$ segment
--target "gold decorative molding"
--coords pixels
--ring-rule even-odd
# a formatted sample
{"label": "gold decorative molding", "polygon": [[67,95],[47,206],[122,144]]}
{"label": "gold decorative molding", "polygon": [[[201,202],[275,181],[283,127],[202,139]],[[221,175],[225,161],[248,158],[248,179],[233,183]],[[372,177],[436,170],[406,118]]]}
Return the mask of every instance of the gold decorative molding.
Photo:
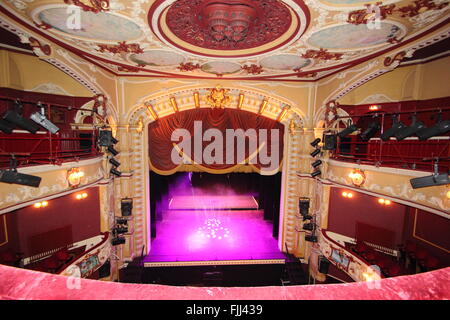
{"label": "gold decorative molding", "polygon": [[224,89],[223,87],[222,89],[220,85],[217,85],[216,88],[211,89],[206,97],[206,102],[213,108],[224,108],[231,102],[231,98],[228,93],[230,89]]}

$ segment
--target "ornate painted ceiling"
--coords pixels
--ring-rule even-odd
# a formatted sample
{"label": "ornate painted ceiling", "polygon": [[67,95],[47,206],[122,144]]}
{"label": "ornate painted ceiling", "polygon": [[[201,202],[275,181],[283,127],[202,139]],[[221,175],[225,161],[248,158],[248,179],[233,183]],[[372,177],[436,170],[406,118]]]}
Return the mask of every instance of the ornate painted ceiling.
{"label": "ornate painted ceiling", "polygon": [[448,23],[450,8],[448,0],[387,0],[383,2],[358,0],[133,0],[2,0],[0,11],[13,18],[53,42],[97,65],[118,75],[133,76],[200,78],[210,78],[297,81],[312,81],[386,53],[405,43],[413,41]]}

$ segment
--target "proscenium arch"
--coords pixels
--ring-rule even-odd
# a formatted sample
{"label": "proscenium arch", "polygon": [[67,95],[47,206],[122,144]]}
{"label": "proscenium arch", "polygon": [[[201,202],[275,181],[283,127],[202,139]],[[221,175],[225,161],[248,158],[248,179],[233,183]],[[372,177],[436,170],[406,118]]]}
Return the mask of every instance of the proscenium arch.
{"label": "proscenium arch", "polygon": [[[133,174],[130,182],[134,192],[134,208],[138,209],[132,215],[139,215],[136,219],[134,245],[136,253],[145,245],[145,254],[149,253],[151,244],[150,225],[150,207],[149,174],[150,167],[148,161],[148,125],[156,120],[147,109],[149,103],[160,118],[176,113],[169,99],[174,96],[179,111],[195,109],[194,91],[199,93],[200,108],[211,108],[205,102],[205,94],[210,90],[203,87],[189,87],[175,92],[152,94],[142,98],[135,104],[127,114],[125,125],[130,135],[128,150],[127,154],[129,158],[130,170]],[[225,87],[223,89],[229,89],[229,94],[232,98],[230,104],[226,108],[237,108],[239,93],[245,96],[241,109],[273,119],[277,119],[285,107],[290,106],[286,110],[285,115],[280,122],[285,126],[283,158],[282,163],[282,185],[280,198],[279,249],[285,251],[285,243],[290,247],[294,247],[294,239],[285,235],[288,222],[295,218],[297,208],[287,200],[297,197],[297,191],[293,183],[297,178],[297,167],[293,165],[289,155],[298,152],[301,144],[296,132],[290,133],[290,127],[293,122],[296,128],[303,128],[305,115],[294,102],[262,91]],[[260,114],[260,108],[264,100],[268,101],[264,110]]]}

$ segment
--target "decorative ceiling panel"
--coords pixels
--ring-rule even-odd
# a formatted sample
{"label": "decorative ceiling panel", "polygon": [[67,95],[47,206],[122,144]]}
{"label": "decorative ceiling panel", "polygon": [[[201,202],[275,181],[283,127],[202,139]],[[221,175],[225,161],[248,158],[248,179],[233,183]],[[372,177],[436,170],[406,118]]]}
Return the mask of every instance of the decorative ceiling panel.
{"label": "decorative ceiling panel", "polygon": [[0,13],[13,18],[39,35],[116,74],[158,77],[208,78],[296,81],[312,81],[388,52],[404,44],[415,40],[438,28],[448,28],[449,15],[449,0],[391,0],[383,2],[352,0],[140,0],[7,0],[0,2]]}

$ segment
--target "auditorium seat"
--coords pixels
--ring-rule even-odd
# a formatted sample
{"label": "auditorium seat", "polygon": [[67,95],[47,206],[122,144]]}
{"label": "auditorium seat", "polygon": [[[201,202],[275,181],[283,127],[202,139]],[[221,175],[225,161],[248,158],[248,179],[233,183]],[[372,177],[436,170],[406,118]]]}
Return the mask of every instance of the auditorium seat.
{"label": "auditorium seat", "polygon": [[365,253],[368,249],[367,245],[362,242],[358,242],[355,247],[354,250],[357,253],[361,255]]}
{"label": "auditorium seat", "polygon": [[426,271],[429,271],[437,269],[439,267],[440,261],[436,258],[432,256],[429,256],[425,259],[424,266],[426,269]]}
{"label": "auditorium seat", "polygon": [[69,254],[67,249],[65,248],[63,249],[62,249],[55,254],[56,258],[60,261],[65,263],[66,262],[71,259],[71,255]]}
{"label": "auditorium seat", "polygon": [[47,259],[42,262],[42,266],[46,269],[47,272],[54,273],[59,268],[60,264],[60,263],[56,257],[55,255]]}
{"label": "auditorium seat", "polygon": [[388,276],[391,277],[399,276],[401,273],[401,268],[397,264],[393,264],[388,268],[387,273]]}

